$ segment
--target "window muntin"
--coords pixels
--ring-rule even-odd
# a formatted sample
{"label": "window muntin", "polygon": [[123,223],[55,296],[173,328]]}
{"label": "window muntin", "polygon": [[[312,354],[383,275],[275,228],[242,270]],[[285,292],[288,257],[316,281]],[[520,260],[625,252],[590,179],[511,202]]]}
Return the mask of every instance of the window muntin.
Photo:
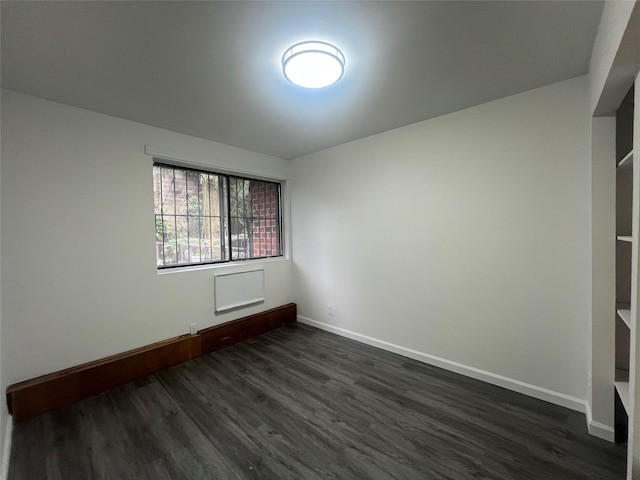
{"label": "window muntin", "polygon": [[158,268],[207,264],[232,261],[282,256],[281,228],[280,183],[264,181],[169,165],[156,162],[153,168],[156,236],[156,255]]}

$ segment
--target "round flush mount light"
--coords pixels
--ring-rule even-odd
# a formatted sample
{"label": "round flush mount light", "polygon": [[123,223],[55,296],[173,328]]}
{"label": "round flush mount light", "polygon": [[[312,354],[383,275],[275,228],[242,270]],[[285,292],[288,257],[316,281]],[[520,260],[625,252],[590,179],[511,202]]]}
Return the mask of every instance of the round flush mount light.
{"label": "round flush mount light", "polygon": [[283,73],[290,82],[301,87],[313,89],[323,88],[335,84],[344,74],[345,58],[341,51],[333,45],[318,41],[307,41],[295,45],[289,48],[282,57]]}

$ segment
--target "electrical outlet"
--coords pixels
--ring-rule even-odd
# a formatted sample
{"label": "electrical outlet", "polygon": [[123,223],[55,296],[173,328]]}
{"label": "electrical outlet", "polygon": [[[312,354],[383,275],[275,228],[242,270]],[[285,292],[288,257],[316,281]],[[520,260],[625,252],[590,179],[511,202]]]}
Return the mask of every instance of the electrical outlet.
{"label": "electrical outlet", "polygon": [[334,305],[331,303],[329,303],[328,306],[328,313],[330,316],[334,316]]}
{"label": "electrical outlet", "polygon": [[190,334],[192,335],[196,335],[197,333],[197,323],[191,323],[189,326],[190,330]]}

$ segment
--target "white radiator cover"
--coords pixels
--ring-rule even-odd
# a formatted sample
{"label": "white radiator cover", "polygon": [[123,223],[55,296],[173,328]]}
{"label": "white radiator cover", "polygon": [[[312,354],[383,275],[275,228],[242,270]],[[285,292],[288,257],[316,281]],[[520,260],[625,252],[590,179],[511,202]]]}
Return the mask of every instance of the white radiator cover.
{"label": "white radiator cover", "polygon": [[260,268],[241,272],[223,273],[214,275],[214,296],[215,312],[219,313],[265,301],[264,292],[264,269]]}

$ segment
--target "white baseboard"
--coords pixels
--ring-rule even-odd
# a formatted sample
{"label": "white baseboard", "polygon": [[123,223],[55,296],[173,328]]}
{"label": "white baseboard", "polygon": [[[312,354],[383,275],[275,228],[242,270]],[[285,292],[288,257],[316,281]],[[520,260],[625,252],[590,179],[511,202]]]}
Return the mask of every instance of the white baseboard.
{"label": "white baseboard", "polygon": [[615,440],[615,432],[613,427],[597,422],[592,419],[592,412],[590,404],[587,401],[586,406],[586,416],[588,432],[592,435],[602,439],[613,443]]}
{"label": "white baseboard", "polygon": [[12,432],[13,424],[12,417],[9,415],[7,419],[7,423],[4,438],[0,475],[0,480],[7,480],[8,476],[9,464],[11,450],[12,438]]}
{"label": "white baseboard", "polygon": [[[561,406],[586,414],[587,408],[587,402],[581,399],[533,385],[476,368],[397,345],[354,332],[298,315],[297,318],[299,322],[333,333],[422,362],[473,378]],[[598,426],[606,427],[600,423]]]}

